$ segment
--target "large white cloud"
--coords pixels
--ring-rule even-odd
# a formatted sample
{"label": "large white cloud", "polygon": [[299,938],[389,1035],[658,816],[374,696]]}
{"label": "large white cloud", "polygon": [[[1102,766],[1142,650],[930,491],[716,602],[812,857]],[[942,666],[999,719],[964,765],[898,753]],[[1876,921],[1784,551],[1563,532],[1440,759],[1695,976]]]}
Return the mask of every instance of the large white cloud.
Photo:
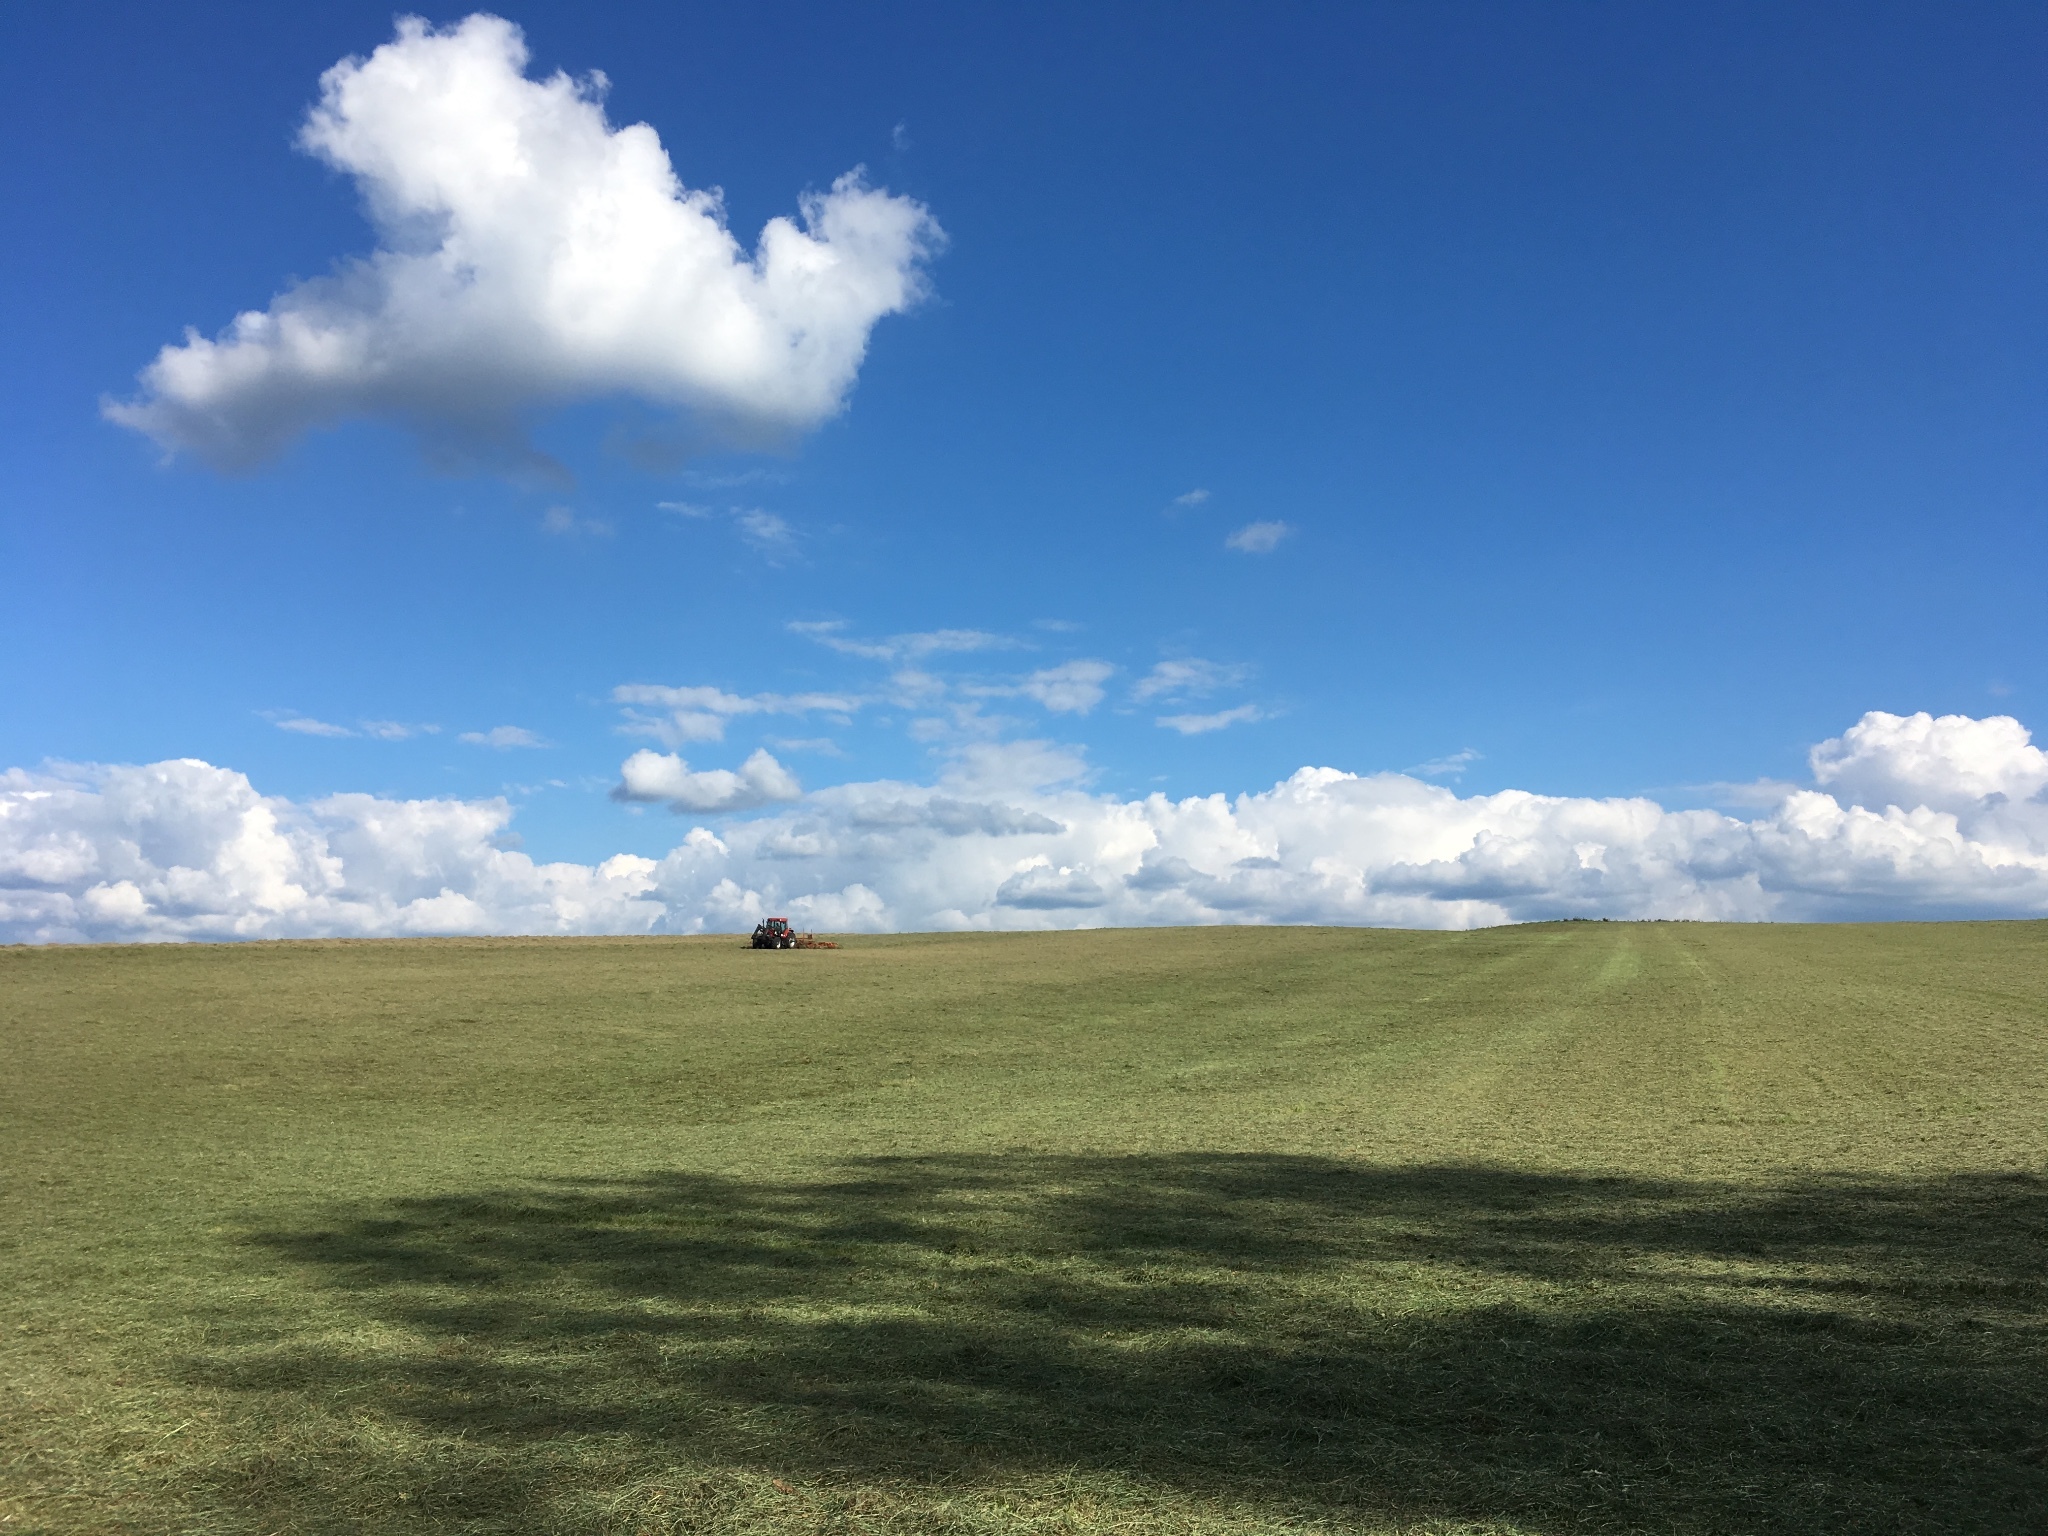
{"label": "large white cloud", "polygon": [[[301,804],[259,794],[241,775],[194,761],[0,776],[0,938],[18,941],[452,932],[685,932],[741,929],[770,912],[829,929],[1013,928],[1211,922],[1313,922],[1455,927],[1563,916],[1771,919],[2048,915],[2048,804],[2035,789],[2038,753],[2017,721],[1872,715],[1814,754],[1828,782],[1882,786],[1863,799],[1800,789],[1751,821],[1637,799],[1581,799],[1510,791],[1466,797],[1410,776],[1305,768],[1258,794],[1125,800],[1088,792],[1080,758],[1038,742],[972,745],[933,784],[871,781],[812,791],[768,814],[690,830],[663,860],[620,855],[597,865],[539,865],[499,844],[511,814],[504,801],[394,801],[352,794]],[[629,760],[625,779],[650,798],[720,807],[775,802],[800,791],[766,752],[733,771],[692,772],[677,759],[646,751]],[[1896,789],[1914,783],[1947,802],[1901,807]]]}
{"label": "large white cloud", "polygon": [[2027,800],[2048,787],[2048,752],[2031,745],[2028,730],[2012,717],[1932,716],[1925,712],[1904,717],[1874,710],[1841,736],[1814,747],[1809,757],[1817,784],[1865,805],[1925,806],[1967,813],[1994,796],[2007,800]]}
{"label": "large white cloud", "polygon": [[361,414],[407,418],[435,435],[503,440],[524,407],[578,397],[633,394],[753,435],[805,428],[835,413],[854,381],[874,322],[920,297],[922,263],[942,234],[919,204],[868,187],[856,171],[800,203],[803,224],[773,218],[749,255],[727,229],[718,193],[682,187],[654,130],[644,123],[613,129],[600,105],[603,77],[529,79],[521,30],[496,16],[474,15],[443,31],[404,17],[393,42],[329,69],[300,146],[358,181],[380,248],[237,318],[217,340],[191,331],[141,372],[142,395],[105,407],[111,418],[228,467],[269,457],[306,428]]}
{"label": "large white cloud", "polygon": [[0,938],[30,942],[84,939],[208,939],[433,933],[641,931],[663,922],[668,909],[651,894],[655,861],[622,854],[597,865],[541,864],[498,844],[513,812],[504,801],[395,801],[354,793],[301,804],[259,794],[243,775],[196,760],[37,775],[11,771],[0,778]]}

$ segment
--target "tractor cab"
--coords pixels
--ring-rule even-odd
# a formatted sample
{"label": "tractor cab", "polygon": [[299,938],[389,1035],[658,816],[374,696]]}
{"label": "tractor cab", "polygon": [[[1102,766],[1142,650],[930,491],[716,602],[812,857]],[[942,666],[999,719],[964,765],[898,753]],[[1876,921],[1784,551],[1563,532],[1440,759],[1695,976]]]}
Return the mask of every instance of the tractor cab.
{"label": "tractor cab", "polygon": [[757,924],[752,936],[751,947],[758,949],[788,949],[794,947],[796,936],[785,917],[769,917]]}

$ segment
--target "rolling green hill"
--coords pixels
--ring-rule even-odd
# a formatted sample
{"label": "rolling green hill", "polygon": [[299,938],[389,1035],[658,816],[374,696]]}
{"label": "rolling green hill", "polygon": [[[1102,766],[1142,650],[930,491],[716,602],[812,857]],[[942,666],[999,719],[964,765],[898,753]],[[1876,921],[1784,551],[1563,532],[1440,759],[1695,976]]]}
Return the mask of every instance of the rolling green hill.
{"label": "rolling green hill", "polygon": [[1454,934],[1268,929],[855,939],[836,952],[751,953],[732,939],[312,943],[229,947],[0,950],[0,1532],[406,1533],[955,1532],[2037,1532],[2048,1528],[2048,923],[1801,928],[1567,923]]}

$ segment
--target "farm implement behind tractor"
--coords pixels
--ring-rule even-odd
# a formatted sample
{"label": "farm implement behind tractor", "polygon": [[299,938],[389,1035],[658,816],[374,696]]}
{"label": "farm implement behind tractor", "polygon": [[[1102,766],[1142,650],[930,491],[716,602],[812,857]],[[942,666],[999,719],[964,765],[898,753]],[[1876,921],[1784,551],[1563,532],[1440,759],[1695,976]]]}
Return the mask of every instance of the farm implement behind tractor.
{"label": "farm implement behind tractor", "polygon": [[751,947],[757,949],[835,949],[839,946],[834,942],[819,940],[811,932],[795,932],[784,917],[770,917],[757,924],[751,939]]}

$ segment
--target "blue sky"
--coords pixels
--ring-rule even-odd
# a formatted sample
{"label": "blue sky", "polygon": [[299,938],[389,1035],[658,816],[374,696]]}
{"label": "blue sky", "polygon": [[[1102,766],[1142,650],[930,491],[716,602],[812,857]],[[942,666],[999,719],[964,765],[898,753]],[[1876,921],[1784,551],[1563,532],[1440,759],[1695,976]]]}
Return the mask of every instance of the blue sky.
{"label": "blue sky", "polygon": [[[1647,795],[1668,808],[1729,802],[1719,784],[1807,778],[1807,750],[1872,712],[2041,719],[2043,538],[2048,15],[2023,5],[569,6],[506,6],[531,51],[530,78],[604,71],[609,125],[649,124],[686,188],[717,187],[740,246],[852,168],[934,219],[919,300],[874,318],[842,407],[740,431],[627,387],[572,388],[513,410],[524,448],[348,410],[259,463],[222,470],[104,416],[159,351],[378,247],[356,180],[294,144],[329,67],[391,41],[392,12],[369,4],[15,7],[2,24],[18,72],[7,99],[0,395],[0,635],[14,659],[0,712],[0,764],[138,763],[191,756],[236,770],[270,796],[507,797],[535,859],[660,858],[691,823],[611,796],[630,751],[678,751],[694,771],[734,769],[763,746],[808,790],[886,779],[929,784],[973,742],[1046,741],[1081,757],[1098,797],[1256,792],[1306,766],[1418,773],[1461,794]],[[857,700],[852,709],[731,713],[720,738],[632,735],[622,684]],[[1047,708],[1030,678],[1076,664],[1089,707]],[[971,649],[899,640],[948,630],[983,636]],[[912,665],[937,679],[923,700],[893,677]],[[545,746],[464,741],[508,726]]]}

